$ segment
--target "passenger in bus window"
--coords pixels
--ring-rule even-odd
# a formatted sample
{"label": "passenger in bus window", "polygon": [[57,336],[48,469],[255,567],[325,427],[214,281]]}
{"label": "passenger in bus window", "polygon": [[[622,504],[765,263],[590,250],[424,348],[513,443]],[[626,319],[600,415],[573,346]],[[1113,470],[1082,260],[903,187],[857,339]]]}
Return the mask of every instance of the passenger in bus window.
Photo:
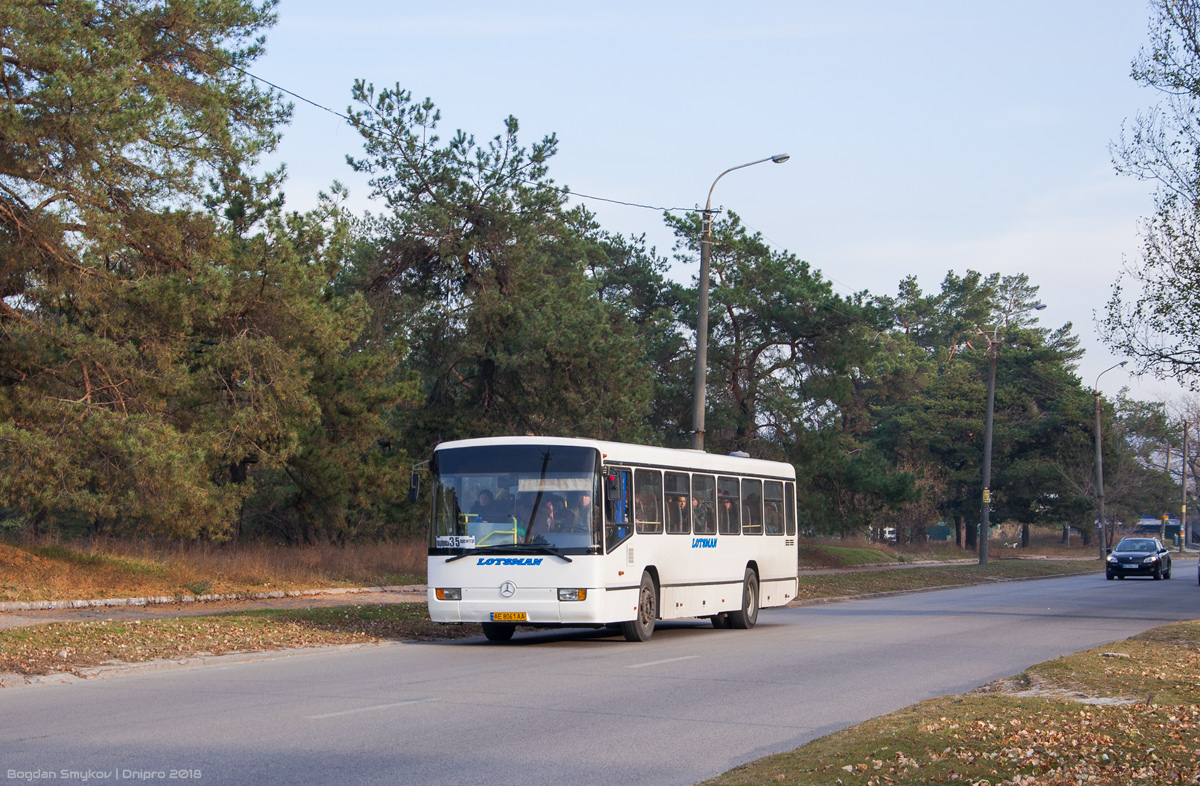
{"label": "passenger in bus window", "polygon": [[534,542],[540,537],[545,537],[557,531],[554,518],[553,504],[547,501],[538,507],[529,530],[527,541]]}
{"label": "passenger in bus window", "polygon": [[698,533],[708,533],[711,517],[709,506],[705,504],[699,495],[692,497],[693,521],[694,531]]}
{"label": "passenger in bus window", "polygon": [[766,530],[768,534],[783,534],[783,516],[778,502],[774,501],[767,501],[765,504],[765,518]]}
{"label": "passenger in bus window", "polygon": [[589,528],[592,515],[592,497],[589,491],[573,492],[567,506],[557,518],[558,528],[562,531],[586,532]]}
{"label": "passenger in bus window", "polygon": [[471,512],[478,515],[484,519],[488,519],[492,513],[493,497],[491,490],[485,488],[479,492],[476,503]]}
{"label": "passenger in bus window", "polygon": [[762,534],[761,509],[761,504],[759,495],[751,493],[745,500],[743,525],[745,533],[758,534]]}
{"label": "passenger in bus window", "polygon": [[733,497],[724,496],[720,498],[719,519],[719,523],[723,534],[736,534],[739,530],[739,519],[736,501]]}
{"label": "passenger in bus window", "polygon": [[667,531],[671,533],[686,533],[688,529],[688,521],[687,500],[684,495],[673,495],[668,497],[667,508]]}

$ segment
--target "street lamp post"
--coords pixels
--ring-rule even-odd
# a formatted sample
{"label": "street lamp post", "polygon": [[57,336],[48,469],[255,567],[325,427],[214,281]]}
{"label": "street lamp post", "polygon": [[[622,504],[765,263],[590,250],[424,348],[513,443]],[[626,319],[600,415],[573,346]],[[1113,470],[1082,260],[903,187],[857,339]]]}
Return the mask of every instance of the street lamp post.
{"label": "street lamp post", "polygon": [[710,189],[702,217],[701,256],[698,307],[695,369],[694,374],[692,449],[703,451],[705,428],[705,402],[707,361],[710,243],[712,215],[711,198],[717,182],[726,174],[735,170],[766,162],[783,163],[791,157],[787,154],[777,154],[772,156],[730,168],[721,173],[714,181]]}
{"label": "street lamp post", "polygon": [[1095,405],[1095,453],[1098,517],[1099,556],[1101,560],[1105,560],[1106,552],[1107,536],[1104,506],[1104,490],[1102,456],[1101,405],[1101,393],[1099,387],[1099,380],[1106,373],[1116,368],[1125,366],[1128,361],[1122,361],[1106,369],[1098,374],[1094,387]]}
{"label": "street lamp post", "polygon": [[[978,543],[979,564],[988,564],[988,546],[990,530],[989,520],[991,499],[990,490],[994,411],[995,383],[998,349],[998,333],[1000,325],[997,323],[990,337],[983,333],[984,337],[988,339],[989,369],[985,426],[984,449],[982,468],[982,496]],[[1038,303],[1011,315],[1015,316],[1029,310],[1042,310],[1046,308],[1045,304]]]}

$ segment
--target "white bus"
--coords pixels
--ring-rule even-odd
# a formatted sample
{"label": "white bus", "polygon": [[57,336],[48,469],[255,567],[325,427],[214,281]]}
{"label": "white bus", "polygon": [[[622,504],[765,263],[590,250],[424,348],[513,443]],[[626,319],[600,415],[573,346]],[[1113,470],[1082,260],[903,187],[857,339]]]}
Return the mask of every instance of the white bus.
{"label": "white bus", "polygon": [[740,457],[582,439],[542,437],[505,437],[446,442],[436,447],[431,463],[433,505],[428,546],[428,604],[431,620],[444,623],[481,623],[489,641],[507,641],[517,625],[620,628],[628,641],[648,641],[658,619],[708,618],[716,628],[751,628],[761,607],[784,606],[797,592],[795,470],[790,464]]}

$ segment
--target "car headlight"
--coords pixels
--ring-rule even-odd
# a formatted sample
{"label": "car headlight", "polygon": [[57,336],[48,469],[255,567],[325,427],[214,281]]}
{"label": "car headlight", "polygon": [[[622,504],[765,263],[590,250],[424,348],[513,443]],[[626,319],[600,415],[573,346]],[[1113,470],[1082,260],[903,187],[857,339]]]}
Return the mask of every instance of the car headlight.
{"label": "car headlight", "polygon": [[1107,558],[1107,562],[1116,564],[1118,562],[1117,558],[1111,555],[1110,554]]}
{"label": "car headlight", "polygon": [[582,601],[586,600],[587,593],[587,589],[572,589],[560,588],[558,591],[558,601]]}
{"label": "car headlight", "polygon": [[1143,564],[1150,564],[1158,561],[1158,555],[1153,555],[1148,557],[1143,560]]}
{"label": "car headlight", "polygon": [[438,600],[449,601],[460,601],[462,597],[461,592],[461,588],[437,588],[435,591],[435,595]]}

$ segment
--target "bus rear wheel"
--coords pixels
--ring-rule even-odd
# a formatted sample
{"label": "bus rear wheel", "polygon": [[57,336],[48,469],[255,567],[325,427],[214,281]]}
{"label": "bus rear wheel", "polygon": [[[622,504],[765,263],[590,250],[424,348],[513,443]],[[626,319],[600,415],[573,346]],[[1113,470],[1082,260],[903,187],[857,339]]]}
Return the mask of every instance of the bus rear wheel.
{"label": "bus rear wheel", "polygon": [[515,630],[515,624],[503,623],[488,623],[484,622],[482,626],[485,637],[490,641],[495,642],[505,642],[510,640],[514,634]]}
{"label": "bus rear wheel", "polygon": [[644,642],[649,640],[653,633],[657,616],[657,597],[654,583],[649,574],[644,573],[639,587],[637,617],[633,620],[621,623],[622,632],[626,640],[632,642]]}
{"label": "bus rear wheel", "polygon": [[747,568],[743,584],[742,605],[741,611],[729,612],[729,620],[734,629],[750,629],[756,624],[759,605],[759,587],[757,575],[752,568]]}

